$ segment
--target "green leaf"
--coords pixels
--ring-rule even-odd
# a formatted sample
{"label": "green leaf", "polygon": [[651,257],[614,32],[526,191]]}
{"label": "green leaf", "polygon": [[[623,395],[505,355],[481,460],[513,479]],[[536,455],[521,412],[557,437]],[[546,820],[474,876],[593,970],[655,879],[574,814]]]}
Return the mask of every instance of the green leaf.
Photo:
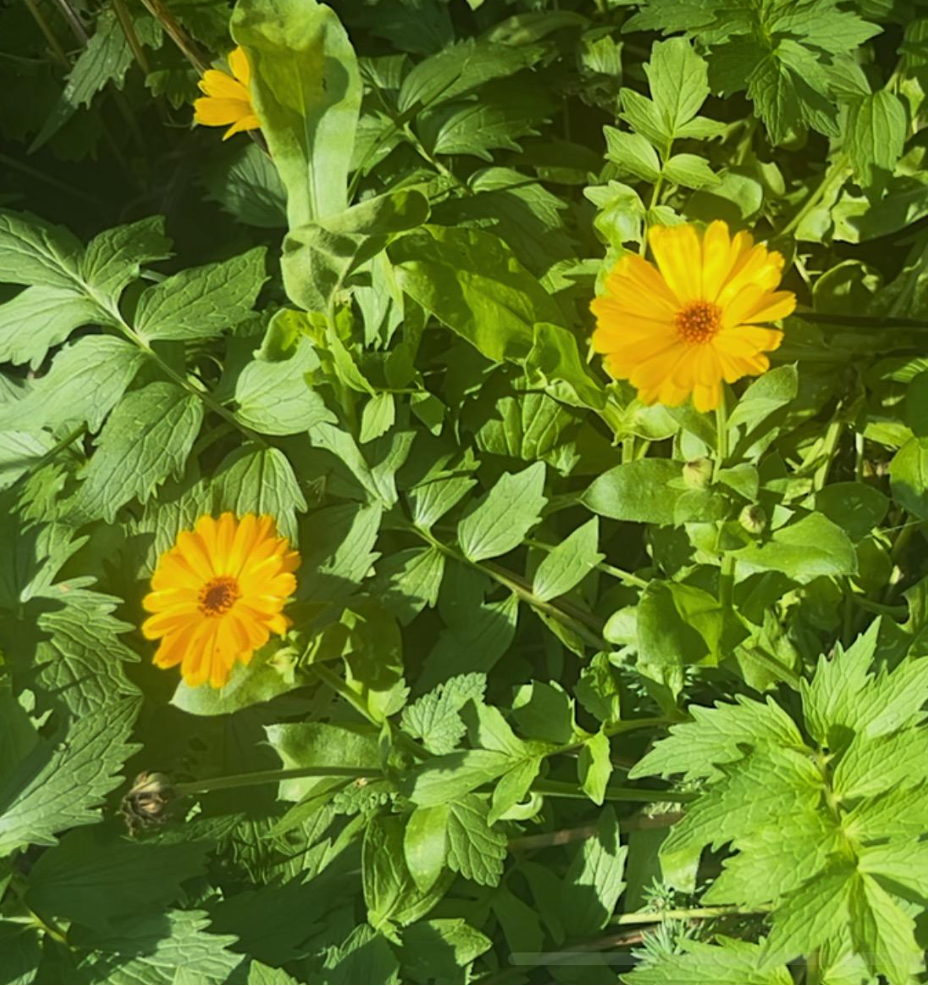
{"label": "green leaf", "polygon": [[74,292],[80,282],[80,263],[83,252],[80,242],[66,229],[46,222],[30,214],[0,211],[0,269],[4,282],[25,285],[40,285]]}
{"label": "green leaf", "polygon": [[444,867],[446,852],[446,831],[450,808],[443,804],[429,807],[418,807],[411,814],[406,825],[403,843],[404,855],[407,867],[418,889],[426,893],[437,881]]}
{"label": "green leaf", "polygon": [[670,482],[681,477],[681,465],[668,460],[655,458],[638,460],[616,466],[599,476],[581,497],[581,502],[593,512],[613,519],[667,525],[674,524],[674,509],[676,501],[683,491],[669,486]]}
{"label": "green leaf", "polygon": [[741,760],[746,746],[779,746],[803,749],[803,741],[797,725],[770,697],[763,704],[739,694],[734,703],[718,703],[713,707],[691,705],[689,710],[694,722],[672,725],[669,737],[658,742],[629,772],[630,779],[657,774],[666,777],[676,773],[684,774],[687,780],[702,778],[719,779],[724,775],[717,767]]}
{"label": "green leaf", "polygon": [[403,709],[401,724],[404,731],[421,740],[428,751],[439,755],[452,752],[465,734],[466,727],[458,712],[470,701],[482,702],[486,686],[486,676],[478,672],[451,677]]}
{"label": "green leaf", "polygon": [[723,611],[716,597],[694,586],[652,580],[641,596],[638,614],[638,649],[640,659],[649,665],[672,664],[718,663],[721,656],[721,645],[724,628]]}
{"label": "green leaf", "polygon": [[135,315],[134,328],[142,338],[149,340],[189,340],[211,338],[234,326],[248,315],[265,281],[265,248],[258,247],[229,260],[186,270],[168,278],[145,290],[139,300]]}
{"label": "green leaf", "polygon": [[661,121],[665,145],[682,131],[685,125],[695,117],[709,93],[706,63],[694,50],[685,38],[672,38],[653,45],[646,69],[652,97]]}
{"label": "green leaf", "polygon": [[505,554],[520,545],[530,529],[539,521],[541,512],[548,499],[544,495],[545,467],[543,463],[537,462],[517,474],[504,473],[494,486],[459,522],[457,532],[459,544],[465,556],[475,562]]}
{"label": "green leaf", "polygon": [[675,154],[664,163],[663,174],[666,179],[687,188],[698,189],[719,185],[719,179],[704,159],[692,154]]}
{"label": "green leaf", "polygon": [[36,746],[5,779],[0,789],[0,855],[5,855],[26,844],[54,845],[54,834],[66,829],[95,822],[99,819],[99,806],[105,796],[121,782],[118,773],[135,747],[127,742],[137,708],[137,700],[127,699],[81,718],[68,729],[64,742],[55,747],[42,743]]}
{"label": "green leaf", "polygon": [[577,936],[604,928],[612,915],[618,899],[625,887],[624,874],[627,847],[621,846],[619,825],[612,808],[606,808],[599,816],[594,836],[585,840],[579,852],[575,855],[563,881],[561,909],[567,934]]}
{"label": "green leaf", "polygon": [[180,475],[203,420],[203,406],[199,400],[173,383],[158,381],[128,394],[113,412],[97,439],[97,450],[91,459],[76,501],[75,510],[79,515],[113,521],[119,508],[136,497],[143,503],[169,475]]}
{"label": "green leaf", "polygon": [[403,81],[398,98],[398,109],[403,113],[418,105],[425,107],[437,101],[449,101],[492,79],[506,77],[527,66],[538,57],[539,51],[530,46],[520,47],[469,38],[457,44],[451,45],[415,65]]}
{"label": "green leaf", "polygon": [[891,176],[902,153],[906,137],[907,122],[905,109],[899,98],[887,89],[882,89],[850,105],[848,117],[846,147],[858,183],[865,189],[883,188]]}
{"label": "green leaf", "polygon": [[902,446],[890,462],[890,475],[893,498],[906,510],[921,520],[928,520],[928,444],[917,438],[912,438]]}
{"label": "green leaf", "polygon": [[394,426],[396,415],[396,403],[393,394],[388,392],[373,395],[365,405],[362,414],[359,436],[359,443],[364,444],[383,435]]}
{"label": "green leaf", "polygon": [[471,343],[487,357],[495,361],[524,359],[533,347],[535,322],[559,324],[564,320],[557,305],[541,285],[519,262],[501,239],[483,230],[433,226],[425,226],[392,242],[387,251],[403,291],[450,329]]}
{"label": "green leaf", "polygon": [[618,166],[622,173],[629,174],[648,182],[655,182],[661,173],[661,163],[652,145],[642,135],[622,132],[608,125],[604,130],[607,147],[606,157]]}
{"label": "green leaf", "polygon": [[376,587],[378,597],[383,604],[395,612],[401,624],[407,625],[427,606],[433,608],[437,601],[445,566],[445,553],[433,546],[407,549],[394,553],[378,565]]}
{"label": "green leaf", "polygon": [[36,430],[42,427],[57,427],[65,423],[87,424],[90,432],[96,432],[131,383],[146,358],[142,350],[118,338],[104,335],[87,335],[58,353],[48,373],[39,379],[25,396],[5,413],[4,423],[12,428],[22,427]]}
{"label": "green leaf", "polygon": [[[30,907],[40,913],[106,932],[115,926],[128,914],[137,915],[143,912],[160,913],[165,907],[182,897],[182,882],[205,873],[208,843],[194,842],[171,844],[142,843],[95,829],[82,828],[69,833],[58,845],[42,855],[30,873],[25,897]],[[139,886],[145,886],[144,899],[139,899]]]}
{"label": "green leaf", "polygon": [[191,715],[204,716],[228,715],[253,705],[268,701],[292,690],[303,683],[295,677],[294,670],[298,655],[295,651],[281,647],[279,641],[273,640],[257,652],[247,666],[238,663],[233,667],[229,679],[221,689],[190,687],[182,679],[178,683],[171,701],[172,705]]}
{"label": "green leaf", "polygon": [[854,575],[857,570],[857,557],[852,543],[845,532],[821,513],[814,512],[775,531],[768,542],[760,545],[752,545],[733,552],[739,563],[749,570],[772,570],[782,572],[800,584],[805,585],[820,576]]}
{"label": "green leaf", "polygon": [[242,423],[260,433],[279,436],[304,433],[317,424],[335,421],[335,416],[326,406],[322,398],[308,382],[308,376],[317,371],[321,363],[308,339],[301,339],[293,354],[282,360],[255,359],[244,367],[236,383],[235,398],[238,405],[236,416]]}
{"label": "green leaf", "polygon": [[43,952],[37,930],[17,922],[0,920],[0,977],[11,986],[27,985],[35,982],[39,964],[43,956]]}
{"label": "green leaf", "polygon": [[771,965],[762,962],[762,945],[716,935],[715,943],[687,940],[680,941],[678,954],[666,954],[637,966],[632,973],[623,976],[623,980],[631,986],[659,986],[671,982],[684,986],[711,983],[721,986],[792,986],[794,981],[788,968],[783,964]]}
{"label": "green leaf", "polygon": [[368,199],[341,212],[291,229],[285,240],[281,264],[285,287],[290,298],[303,308],[312,311],[327,312],[343,287],[347,286],[351,275],[382,250],[394,236],[422,225],[428,217],[429,203],[425,196],[417,189],[401,189]]}
{"label": "green leaf", "polygon": [[[11,300],[0,305],[0,361],[18,364],[29,362],[34,369],[43,362],[49,349],[65,340],[76,328],[99,321],[104,318],[98,306],[69,287],[37,285],[27,288]],[[4,217],[0,213],[0,225]]]}
{"label": "green leaf", "polygon": [[230,510],[240,516],[246,513],[269,514],[274,517],[279,531],[294,543],[298,541],[297,514],[307,510],[307,504],[291,465],[285,454],[273,446],[263,447],[246,445],[232,453],[218,466],[213,483],[217,498],[217,505],[220,510]]}
{"label": "green leaf", "polygon": [[850,933],[857,952],[863,956],[873,974],[882,975],[890,982],[901,983],[913,981],[925,970],[924,952],[916,938],[916,924],[911,915],[876,880],[864,873],[853,884],[850,897]]}
{"label": "green leaf", "polygon": [[150,262],[165,259],[171,256],[171,241],[164,233],[164,216],[153,216],[148,218],[109,229],[95,236],[88,245],[80,266],[82,278],[95,295],[102,295],[115,307],[124,288],[139,277],[141,266]]}
{"label": "green leaf", "polygon": [[165,986],[186,981],[212,986],[225,982],[234,968],[240,964],[243,956],[229,950],[236,940],[233,936],[212,934],[208,931],[209,921],[206,912],[197,910],[183,911],[170,909],[158,915],[128,918],[109,936],[97,935],[80,943],[99,950],[81,966],[83,973],[99,984],[150,984],[154,986]]}
{"label": "green leaf", "polygon": [[259,228],[278,229],[286,227],[286,191],[275,167],[269,156],[255,142],[243,141],[223,155],[214,152],[204,170],[203,177],[208,196],[241,223]]}
{"label": "green leaf", "polygon": [[459,798],[500,777],[515,764],[512,753],[495,750],[480,749],[455,752],[434,758],[418,766],[409,772],[404,781],[404,793],[416,805],[427,807],[445,803]]}
{"label": "green leaf", "polygon": [[404,825],[402,819],[394,816],[373,818],[365,832],[362,853],[362,876],[365,902],[367,906],[368,920],[373,928],[380,929],[390,923],[407,925],[425,916],[445,893],[449,881],[434,883],[425,890],[417,886],[405,864],[404,841]]}
{"label": "green leaf", "polygon": [[602,805],[608,783],[612,773],[611,751],[609,739],[603,732],[595,734],[586,741],[581,749],[578,761],[578,777],[582,789],[595,805]]}
{"label": "green leaf", "polygon": [[298,598],[330,603],[351,594],[368,574],[378,555],[373,550],[381,523],[382,511],[379,505],[343,504],[326,508],[307,515],[300,523],[300,538],[302,562],[297,589]]}
{"label": "green leaf", "polygon": [[783,901],[774,913],[773,927],[763,950],[763,959],[766,964],[787,961],[801,955],[808,955],[828,939],[838,934],[848,923],[850,902],[855,882],[854,871],[846,862],[835,862],[829,870],[810,880]]}
{"label": "green leaf", "polygon": [[449,803],[447,859],[448,866],[463,877],[485,886],[497,886],[502,876],[507,849],[507,839],[500,830],[488,824],[487,817],[486,799],[470,793],[463,798]]}
{"label": "green leaf", "polygon": [[815,508],[847,532],[848,536],[855,542],[859,542],[882,522],[889,508],[889,501],[886,496],[873,486],[857,482],[841,482],[829,484],[815,494]]}
{"label": "green leaf", "polygon": [[252,958],[249,968],[247,986],[297,986],[298,981],[281,969],[266,965]]}
{"label": "green leaf", "polygon": [[537,373],[542,379],[551,395],[562,402],[573,406],[600,409],[605,405],[605,391],[601,382],[591,372],[581,358],[576,338],[570,331],[557,325],[539,323],[534,326],[534,336],[532,348],[525,360],[525,368],[528,373]]}
{"label": "green leaf", "polygon": [[452,981],[478,957],[493,947],[492,940],[470,925],[462,918],[439,918],[415,923],[404,929],[402,936],[403,946],[401,954],[403,968],[413,981],[422,983]]}
{"label": "green leaf", "polygon": [[[368,769],[372,778],[380,775],[380,759],[376,734],[365,728],[344,724],[313,722],[266,725],[265,730],[269,742],[281,760],[284,769],[325,767],[329,766]],[[280,781],[279,799],[289,801],[301,801],[315,793],[328,790],[344,782],[344,778],[322,776]]]}
{"label": "green leaf", "polygon": [[347,207],[347,182],[361,98],[361,83],[354,50],[335,12],[327,6],[311,0],[248,0],[235,6],[230,26],[233,39],[245,49],[252,69],[251,94],[272,159],[287,190],[287,215],[291,229],[343,210]]}
{"label": "green leaf", "polygon": [[396,474],[406,460],[416,433],[412,431],[395,431],[367,444],[362,452],[352,435],[329,421],[322,421],[311,426],[310,435],[313,445],[333,453],[346,465],[356,491],[359,483],[372,500],[388,508],[397,503]]}

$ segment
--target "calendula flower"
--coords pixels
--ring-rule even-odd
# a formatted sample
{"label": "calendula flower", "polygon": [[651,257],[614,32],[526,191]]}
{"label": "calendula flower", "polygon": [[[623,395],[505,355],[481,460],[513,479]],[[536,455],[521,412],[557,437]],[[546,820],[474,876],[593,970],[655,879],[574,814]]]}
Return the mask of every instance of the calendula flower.
{"label": "calendula flower", "polygon": [[162,669],[180,665],[184,681],[192,687],[207,682],[216,689],[224,686],[236,661],[247,664],[255,651],[267,642],[271,633],[283,634],[291,623],[281,610],[296,587],[295,571],[301,561],[298,552],[290,550],[287,538],[279,537],[272,517],[247,514],[238,520],[228,511],[217,518],[202,516],[193,529],[180,532],[173,547],[161,555],[151,582],[152,592],[143,599],[143,606],[151,615],[140,628],[148,640],[161,640],[153,662]]}
{"label": "calendula flower", "polygon": [[789,315],[795,309],[795,294],[777,290],[784,263],[782,255],[754,242],[750,234],[742,231],[732,237],[724,221],[711,222],[701,238],[693,224],[650,228],[649,241],[656,265],[628,252],[619,260],[606,279],[606,293],[590,304],[598,322],[592,337],[593,348],[604,357],[605,370],[615,378],[628,380],[637,388],[640,401],[678,407],[691,395],[696,409],[710,411],[720,406],[722,381],[733,382],[744,376],[762,374],[770,367],[766,353],[779,347],[783,332],[765,325]]}
{"label": "calendula flower", "polygon": [[223,136],[224,141],[236,133],[259,128],[260,124],[251,100],[250,89],[251,70],[245,53],[239,45],[230,53],[227,60],[233,74],[213,69],[207,70],[199,83],[199,88],[207,95],[194,101],[194,118],[197,123],[209,126],[226,126],[232,124]]}

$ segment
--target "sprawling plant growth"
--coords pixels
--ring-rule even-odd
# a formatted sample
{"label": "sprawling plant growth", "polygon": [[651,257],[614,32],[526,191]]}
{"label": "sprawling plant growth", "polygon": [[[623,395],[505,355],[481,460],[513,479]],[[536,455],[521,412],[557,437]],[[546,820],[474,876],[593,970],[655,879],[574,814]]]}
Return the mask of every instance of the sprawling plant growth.
{"label": "sprawling plant growth", "polygon": [[0,981],[11,983],[910,983],[924,980],[928,921],[928,570],[923,524],[928,522],[928,12],[915,0],[332,0],[8,0],[0,6],[0,930]]}

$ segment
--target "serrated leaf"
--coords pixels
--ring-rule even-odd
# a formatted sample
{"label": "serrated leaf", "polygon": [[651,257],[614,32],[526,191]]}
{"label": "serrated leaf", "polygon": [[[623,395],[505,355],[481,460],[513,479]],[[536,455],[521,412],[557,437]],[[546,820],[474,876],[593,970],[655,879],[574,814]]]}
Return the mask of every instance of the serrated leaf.
{"label": "serrated leaf", "polygon": [[650,143],[642,135],[622,132],[612,127],[604,127],[607,147],[606,157],[617,165],[623,173],[630,174],[645,181],[655,182],[661,173],[661,164],[656,152]]}
{"label": "serrated leaf", "polygon": [[507,840],[502,832],[488,824],[486,799],[472,794],[449,804],[447,860],[449,867],[464,877],[484,886],[497,886],[502,875],[507,849]]}
{"label": "serrated leaf", "polygon": [[141,349],[115,337],[104,335],[90,335],[83,337],[57,354],[48,373],[39,379],[25,397],[4,412],[4,422],[13,428],[20,427],[35,430],[44,427],[56,427],[67,422],[81,424],[86,422],[91,432],[96,432],[132,381],[145,360],[145,354]]}
{"label": "serrated leaf", "polygon": [[402,728],[411,735],[421,740],[427,749],[434,754],[450,753],[464,736],[466,727],[458,712],[470,701],[482,702],[486,686],[486,674],[470,673],[452,677],[418,699],[403,710],[401,721]]}
{"label": "serrated leaf", "polygon": [[631,986],[662,986],[668,982],[697,985],[711,982],[720,986],[792,986],[794,979],[784,964],[770,965],[762,962],[762,945],[714,935],[715,943],[689,940],[680,941],[678,954],[664,955],[636,966],[633,972],[622,977]]}
{"label": "serrated leaf", "polygon": [[82,971],[97,983],[130,986],[165,986],[186,981],[212,986],[223,982],[241,961],[242,956],[229,950],[236,940],[233,936],[209,933],[209,916],[203,911],[168,910],[158,915],[130,918],[121,924],[119,931],[108,936],[95,935],[91,938],[84,936],[77,942],[85,948],[94,947],[99,951],[83,964]]}
{"label": "serrated leaf", "polygon": [[594,835],[585,841],[574,857],[563,881],[561,907],[567,934],[578,935],[605,927],[615,908],[618,899],[625,887],[624,874],[627,847],[620,844],[620,828],[612,808],[606,808],[600,814]]}
{"label": "serrated leaf", "polygon": [[127,741],[137,709],[137,700],[127,699],[80,718],[67,731],[63,741],[53,748],[43,744],[35,748],[6,779],[0,790],[0,856],[29,843],[53,846],[55,834],[65,829],[98,821],[100,802],[121,782],[118,772],[135,747]]}
{"label": "serrated leaf", "polygon": [[848,115],[846,149],[858,181],[865,189],[882,188],[891,176],[902,153],[906,137],[906,114],[903,104],[895,94],[886,89],[882,89],[852,104]]}
{"label": "serrated leaf", "polygon": [[83,251],[81,244],[66,228],[46,222],[31,214],[0,211],[0,271],[5,282],[24,285],[39,285],[73,291],[80,282],[79,267]]}
{"label": "serrated leaf", "polygon": [[[107,933],[128,914],[158,913],[182,896],[182,882],[205,873],[208,843],[196,842],[170,844],[142,843],[91,828],[80,828],[66,835],[57,846],[44,853],[30,872],[26,895],[30,907],[43,914],[68,920]],[[145,886],[144,899],[139,900],[139,886]]]}
{"label": "serrated leaf", "polygon": [[483,499],[462,518],[458,525],[458,540],[465,557],[475,562],[505,554],[521,544],[528,532],[540,520],[540,513],[547,501],[544,495],[545,467],[543,463],[537,462],[517,474],[505,473]]}
{"label": "serrated leaf", "polygon": [[89,242],[80,265],[82,277],[88,287],[95,293],[108,299],[112,305],[116,305],[123,289],[139,276],[142,265],[153,261],[165,259],[171,255],[171,241],[164,233],[164,216],[154,216],[135,222],[115,227],[98,234]]}
{"label": "serrated leaf", "polygon": [[134,328],[142,338],[149,340],[189,340],[211,338],[232,327],[248,315],[265,280],[265,248],[258,247],[229,260],[189,269],[172,276],[145,290],[139,300],[135,315]]}
{"label": "serrated leaf", "polygon": [[104,318],[98,306],[71,288],[40,284],[27,288],[11,300],[0,305],[0,361],[17,364],[29,362],[33,368],[38,367],[45,358],[49,349],[65,340],[76,328],[99,321]]}
{"label": "serrated leaf", "polygon": [[93,518],[101,517],[112,523],[119,508],[135,497],[144,503],[165,479],[182,471],[203,419],[203,404],[196,398],[171,382],[157,381],[127,395],[112,413],[97,440],[97,449],[88,466],[75,506],[77,513]]}
{"label": "serrated leaf", "polygon": [[672,726],[668,737],[656,744],[629,772],[630,779],[656,774],[666,777],[676,773],[684,774],[688,780],[700,778],[717,779],[723,776],[718,766],[741,760],[744,755],[744,746],[780,746],[803,750],[802,737],[794,721],[769,696],[764,704],[739,694],[734,703],[717,703],[714,707],[690,706],[689,712],[695,721]]}
{"label": "serrated leaf", "polygon": [[704,159],[692,154],[680,154],[674,155],[665,162],[663,169],[663,174],[666,179],[687,188],[698,189],[719,185],[719,179]]}
{"label": "serrated leaf", "polygon": [[307,504],[291,465],[285,454],[273,446],[261,447],[247,445],[231,453],[220,465],[213,480],[220,510],[230,510],[240,516],[246,513],[269,514],[274,517],[279,531],[294,543],[298,542],[296,514],[306,511]]}

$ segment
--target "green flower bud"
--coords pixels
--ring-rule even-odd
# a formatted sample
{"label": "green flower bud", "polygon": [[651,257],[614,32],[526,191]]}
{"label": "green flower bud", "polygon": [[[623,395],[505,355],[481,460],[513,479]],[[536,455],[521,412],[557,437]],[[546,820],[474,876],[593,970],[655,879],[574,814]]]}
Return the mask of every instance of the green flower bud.
{"label": "green flower bud", "polygon": [[767,518],[766,513],[760,505],[756,504],[751,504],[743,508],[739,515],[739,521],[742,527],[751,534],[758,535],[762,533],[766,528],[767,524]]}
{"label": "green flower bud", "polygon": [[704,456],[687,462],[683,467],[683,477],[685,485],[692,489],[706,489],[710,483],[713,469],[711,461]]}

